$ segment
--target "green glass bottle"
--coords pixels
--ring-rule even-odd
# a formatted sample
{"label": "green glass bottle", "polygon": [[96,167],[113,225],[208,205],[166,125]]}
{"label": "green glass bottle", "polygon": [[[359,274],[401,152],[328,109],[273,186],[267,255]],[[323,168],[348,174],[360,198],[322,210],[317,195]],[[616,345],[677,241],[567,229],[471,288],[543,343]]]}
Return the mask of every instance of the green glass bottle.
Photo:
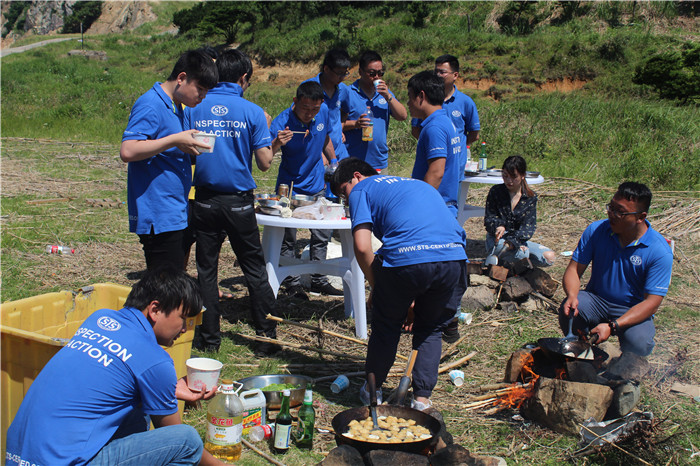
{"label": "green glass bottle", "polygon": [[292,418],[289,410],[290,398],[290,390],[284,389],[280,410],[275,420],[275,427],[273,447],[277,454],[283,454],[288,451],[290,444],[290,436],[292,428]]}
{"label": "green glass bottle", "polygon": [[479,170],[483,171],[487,169],[487,162],[486,143],[482,141],[481,148],[481,152],[479,158]]}
{"label": "green glass bottle", "polygon": [[298,413],[298,421],[296,429],[294,432],[294,440],[297,447],[304,449],[312,449],[313,441],[315,418],[315,411],[312,405],[313,392],[310,383],[306,389],[303,404]]}

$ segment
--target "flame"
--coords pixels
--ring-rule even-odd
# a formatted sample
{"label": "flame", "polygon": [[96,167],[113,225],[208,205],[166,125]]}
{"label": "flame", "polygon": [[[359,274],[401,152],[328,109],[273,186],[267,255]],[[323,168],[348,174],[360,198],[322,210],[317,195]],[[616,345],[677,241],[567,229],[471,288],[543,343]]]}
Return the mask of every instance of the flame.
{"label": "flame", "polygon": [[530,352],[520,355],[521,373],[521,377],[525,383],[521,385],[515,384],[507,388],[507,392],[495,401],[494,406],[502,409],[511,408],[518,409],[524,401],[530,398],[534,395],[534,387],[535,383],[540,376],[534,372],[534,357]]}
{"label": "flame", "polygon": [[521,377],[524,381],[536,381],[540,376],[534,372],[534,358],[531,352],[520,355]]}
{"label": "flame", "polygon": [[555,371],[555,379],[558,379],[565,380],[567,377],[566,369],[563,367],[559,368],[556,368]]}

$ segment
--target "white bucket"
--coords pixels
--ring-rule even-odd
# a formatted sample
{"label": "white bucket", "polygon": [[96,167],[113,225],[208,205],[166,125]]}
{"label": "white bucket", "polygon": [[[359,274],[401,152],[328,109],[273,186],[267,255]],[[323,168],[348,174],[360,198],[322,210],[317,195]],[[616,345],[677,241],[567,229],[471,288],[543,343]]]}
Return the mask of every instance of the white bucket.
{"label": "white bucket", "polygon": [[189,358],[186,362],[188,386],[191,390],[200,391],[205,387],[207,391],[217,385],[221,369],[223,365],[220,361],[208,358]]}

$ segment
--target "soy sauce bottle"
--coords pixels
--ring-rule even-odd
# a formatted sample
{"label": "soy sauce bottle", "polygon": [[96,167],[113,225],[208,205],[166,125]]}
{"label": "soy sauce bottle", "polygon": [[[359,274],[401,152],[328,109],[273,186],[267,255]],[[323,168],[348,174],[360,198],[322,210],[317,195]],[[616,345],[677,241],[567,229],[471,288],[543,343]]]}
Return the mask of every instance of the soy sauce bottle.
{"label": "soy sauce bottle", "polygon": [[289,411],[290,395],[290,390],[286,389],[283,392],[283,396],[280,411],[277,416],[275,422],[275,428],[273,446],[275,453],[279,454],[283,454],[287,452],[290,446],[290,436],[292,428],[292,418]]}

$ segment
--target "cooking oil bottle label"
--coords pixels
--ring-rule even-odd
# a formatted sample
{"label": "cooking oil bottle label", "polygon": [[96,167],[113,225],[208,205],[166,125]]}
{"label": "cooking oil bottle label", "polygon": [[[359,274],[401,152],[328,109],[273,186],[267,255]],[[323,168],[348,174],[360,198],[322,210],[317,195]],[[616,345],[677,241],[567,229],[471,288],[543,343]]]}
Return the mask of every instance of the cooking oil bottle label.
{"label": "cooking oil bottle label", "polygon": [[284,425],[276,424],[275,428],[274,447],[280,449],[285,449],[289,448],[290,444],[290,437],[292,426],[290,425]]}
{"label": "cooking oil bottle label", "polygon": [[206,437],[208,442],[215,445],[224,446],[241,443],[242,431],[242,420],[240,417],[234,418],[219,418],[211,416],[208,421]]}

